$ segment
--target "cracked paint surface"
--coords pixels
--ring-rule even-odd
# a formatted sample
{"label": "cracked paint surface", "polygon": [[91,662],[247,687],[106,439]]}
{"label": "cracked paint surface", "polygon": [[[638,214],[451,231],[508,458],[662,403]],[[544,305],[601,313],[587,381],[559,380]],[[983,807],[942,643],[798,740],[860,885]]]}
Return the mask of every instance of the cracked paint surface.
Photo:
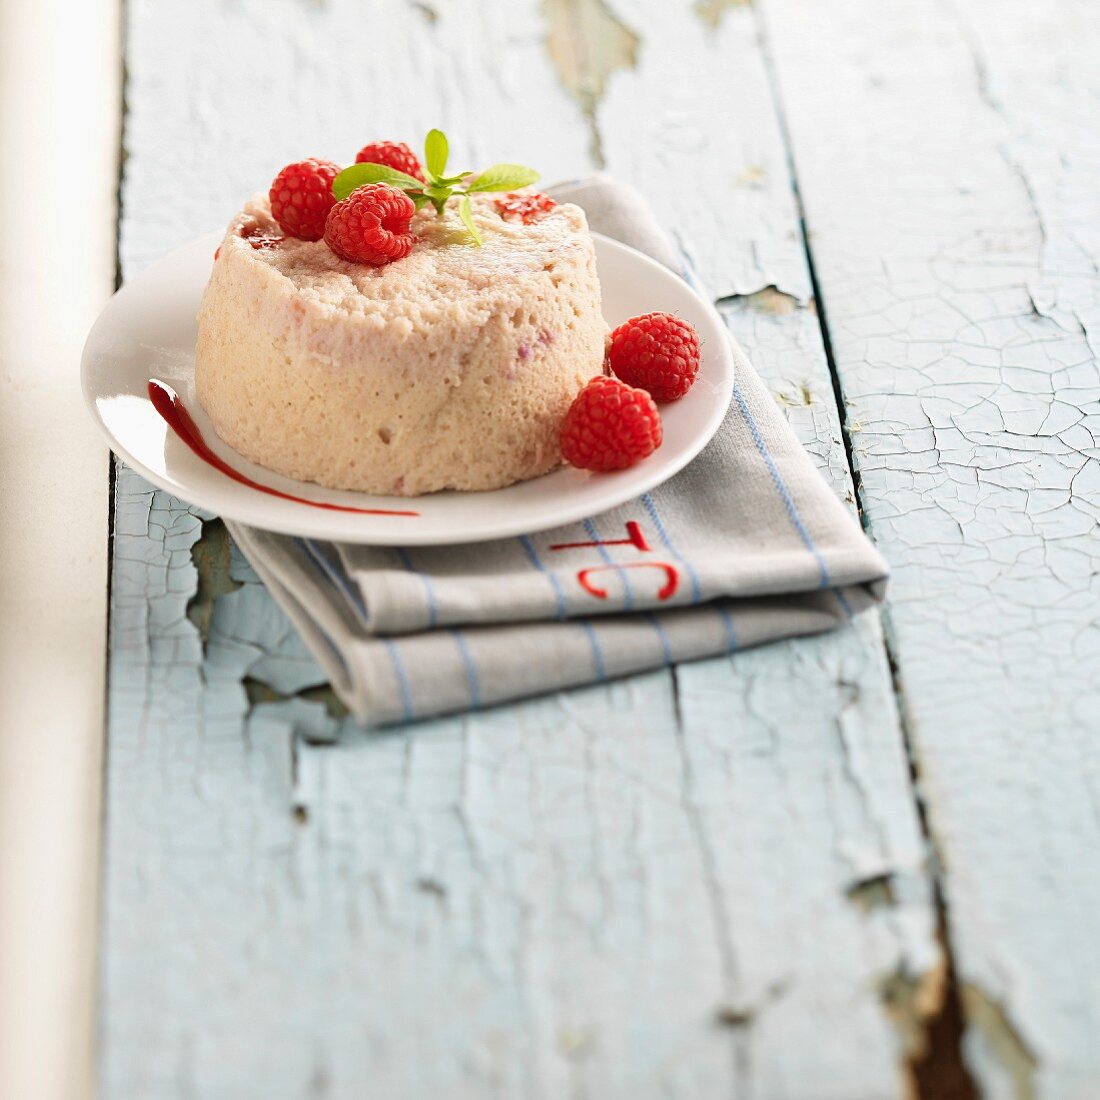
{"label": "cracked paint surface", "polygon": [[776,58],[831,340],[854,433],[853,450],[869,529],[895,570],[889,628],[945,883],[954,956],[970,1026],[964,1052],[986,1096],[1060,1097],[1100,1092],[1100,1064],[1094,1040],[1100,1026],[1100,952],[1093,929],[1100,900],[1100,789],[1094,745],[1099,699],[1100,517],[1100,283],[1095,260],[1100,242],[1094,10],[1070,1],[1014,12],[983,0],[917,5],[850,1],[824,9],[798,0],[767,0],[765,21]]}
{"label": "cracked paint surface", "polygon": [[[772,661],[761,651],[664,673],[393,734],[367,735],[334,721],[317,701],[256,702],[242,684],[255,678],[288,695],[316,683],[317,670],[246,564],[234,551],[210,617],[206,648],[186,612],[198,585],[193,553],[204,519],[122,468],[117,488],[104,978],[105,1096],[251,1095],[259,1082],[305,1097],[319,1071],[338,1094],[368,1075],[384,1095],[405,1088],[474,1096],[496,1086],[509,1096],[532,1091],[696,1095],[696,1083],[750,1082],[768,1095],[790,1073],[809,1073],[821,1054],[810,1035],[797,1059],[788,1044],[812,1004],[829,1004],[866,1047],[842,1077],[870,1089],[896,1071],[877,1001],[857,994],[880,971],[931,967],[920,840],[894,794],[905,773],[898,744],[875,736],[875,715],[891,705],[886,683],[872,689],[861,670],[874,648],[875,622],[865,619],[840,651],[817,638]],[[892,904],[864,913],[843,896],[848,880],[885,869],[898,885]],[[847,727],[834,729],[823,681],[843,700]],[[823,920],[828,928],[830,970],[817,952]]]}
{"label": "cracked paint surface", "polygon": [[[740,1095],[840,1098],[901,1096],[907,1044],[878,995],[886,974],[924,982],[941,967],[926,865],[878,620],[868,615],[844,632],[400,731],[364,736],[327,707],[315,666],[249,569],[194,512],[121,470],[117,494],[103,960],[104,1097],[345,1095],[367,1078],[381,1095],[701,1097]],[[383,20],[348,0],[312,7],[197,0],[191,11],[138,0],[129,5],[130,107],[122,252],[126,273],[223,217],[278,163],[309,152],[343,157],[363,143],[362,121],[321,109],[352,84],[372,106],[372,126],[398,137],[438,124],[466,138],[472,156],[503,147],[555,177],[591,164],[575,110],[545,49],[541,5],[438,4],[432,23],[413,4]],[[644,44],[605,84],[596,123],[610,170],[633,177],[659,207],[713,289],[728,325],[749,348],[773,392],[798,395],[784,410],[838,494],[853,497],[776,118],[748,10],[730,8],[713,34],[682,0],[607,1]],[[683,203],[676,165],[706,154],[716,168],[696,203]],[[281,115],[280,135],[257,134],[253,122],[259,94]],[[294,72],[294,97],[281,104],[271,73]],[[891,888],[871,905],[853,885],[882,880]],[[223,54],[210,44],[245,40],[263,47]],[[694,90],[670,79],[696,58]],[[377,66],[355,63],[369,48]]]}
{"label": "cracked paint surface", "polygon": [[717,30],[720,26],[724,16],[731,9],[751,3],[753,0],[696,0],[691,9],[705,26],[712,30]]}
{"label": "cracked paint surface", "polygon": [[564,88],[577,102],[590,135],[589,152],[596,167],[605,167],[605,162],[598,112],[610,78],[617,70],[634,68],[641,39],[636,32],[617,16],[607,0],[542,0],[548,28],[546,47]]}
{"label": "cracked paint surface", "polygon": [[715,30],[699,17],[690,0],[649,1],[619,8],[644,38],[634,68],[618,73],[605,91],[599,114],[607,170],[637,186],[674,229],[678,241],[703,283],[715,298],[755,294],[770,287],[804,305],[812,297],[787,159],[751,4],[728,6]]}

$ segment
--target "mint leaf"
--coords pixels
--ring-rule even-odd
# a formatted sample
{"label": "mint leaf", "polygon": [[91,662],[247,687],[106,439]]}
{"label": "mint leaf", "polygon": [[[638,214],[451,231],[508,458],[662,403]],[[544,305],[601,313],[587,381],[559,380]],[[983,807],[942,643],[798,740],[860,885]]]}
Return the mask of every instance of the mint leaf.
{"label": "mint leaf", "polygon": [[332,190],[337,201],[345,199],[356,189],[369,183],[382,182],[403,190],[413,189],[418,191],[424,186],[420,181],[411,176],[383,165],[372,163],[359,163],[344,169],[333,179]]}
{"label": "mint leaf", "polygon": [[466,171],[443,177],[437,177],[434,181],[437,185],[446,186],[453,186],[462,182],[465,178],[471,174],[471,169]]}
{"label": "mint leaf", "polygon": [[475,243],[480,247],[482,243],[482,239],[477,227],[473,219],[471,201],[468,194],[463,194],[460,201],[459,208],[460,216],[464,224]]}
{"label": "mint leaf", "polygon": [[432,129],[427,134],[424,147],[426,168],[430,174],[438,178],[444,173],[449,153],[448,141],[444,133],[437,129]]}
{"label": "mint leaf", "polygon": [[483,192],[509,191],[531,185],[541,177],[538,172],[522,165],[503,163],[494,165],[479,174],[466,189],[468,193]]}
{"label": "mint leaf", "polygon": [[445,205],[453,193],[453,189],[447,187],[443,187],[434,185],[424,188],[424,192],[432,203],[438,214],[442,215]]}

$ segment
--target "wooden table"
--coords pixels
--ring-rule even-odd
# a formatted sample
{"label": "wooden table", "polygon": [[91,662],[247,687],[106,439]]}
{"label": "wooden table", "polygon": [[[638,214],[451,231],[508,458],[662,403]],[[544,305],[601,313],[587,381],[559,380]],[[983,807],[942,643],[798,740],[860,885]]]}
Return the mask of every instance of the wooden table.
{"label": "wooden table", "polygon": [[439,124],[472,164],[503,157],[539,166],[550,180],[600,167],[639,186],[671,227],[835,491],[850,503],[895,570],[888,609],[838,633],[373,736],[357,731],[219,523],[115,467],[99,1005],[99,1089],[104,1100],[283,1097],[859,1100],[904,1096],[1086,1099],[1100,1095],[1100,341],[1100,22],[1088,0],[1000,3],[989,0],[376,0],[129,0],[119,258],[123,278],[227,217],[283,163],[311,153],[346,160],[370,138],[415,138]]}

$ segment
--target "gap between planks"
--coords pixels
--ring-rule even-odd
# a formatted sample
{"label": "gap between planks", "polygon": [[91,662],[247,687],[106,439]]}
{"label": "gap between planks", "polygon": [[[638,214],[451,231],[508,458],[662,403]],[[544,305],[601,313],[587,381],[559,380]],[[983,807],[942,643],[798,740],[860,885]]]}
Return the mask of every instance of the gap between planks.
{"label": "gap between planks", "polygon": [[[914,803],[924,843],[927,847],[938,943],[943,954],[942,982],[933,994],[931,1013],[924,1020],[920,1045],[908,1059],[909,1085],[919,1100],[975,1100],[980,1094],[962,1056],[966,1027],[951,938],[951,920],[943,883],[944,863],[929,822],[928,810],[922,789],[920,765],[898,660],[888,630],[883,631],[882,642],[887,658],[910,775]],[[785,152],[804,254],[840,425],[846,460],[855,495],[855,504],[862,526],[867,527],[862,480],[853,455],[853,443],[842,379],[838,370],[829,328],[827,306],[817,272],[789,124],[765,16],[759,3],[751,4],[763,62]],[[883,609],[883,618],[888,621],[889,603]]]}

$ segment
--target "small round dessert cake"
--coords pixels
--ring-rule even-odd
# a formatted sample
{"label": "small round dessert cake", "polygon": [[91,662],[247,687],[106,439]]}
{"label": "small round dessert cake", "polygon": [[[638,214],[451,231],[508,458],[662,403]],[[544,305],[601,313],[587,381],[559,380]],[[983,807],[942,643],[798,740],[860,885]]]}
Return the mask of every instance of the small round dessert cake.
{"label": "small round dessert cake", "polygon": [[413,217],[415,243],[408,256],[381,267],[343,261],[324,242],[283,237],[266,197],[254,198],[228,227],[200,308],[196,364],[196,392],[218,435],[238,453],[279,473],[334,488],[408,496],[444,489],[489,490],[546,473],[562,462],[558,432],[571,402],[591,378],[602,373],[607,330],[601,312],[593,243],[582,211],[572,204],[555,205],[529,224],[502,216],[491,195],[473,195],[472,216],[484,243],[476,247],[453,209],[440,216],[428,206]]}

